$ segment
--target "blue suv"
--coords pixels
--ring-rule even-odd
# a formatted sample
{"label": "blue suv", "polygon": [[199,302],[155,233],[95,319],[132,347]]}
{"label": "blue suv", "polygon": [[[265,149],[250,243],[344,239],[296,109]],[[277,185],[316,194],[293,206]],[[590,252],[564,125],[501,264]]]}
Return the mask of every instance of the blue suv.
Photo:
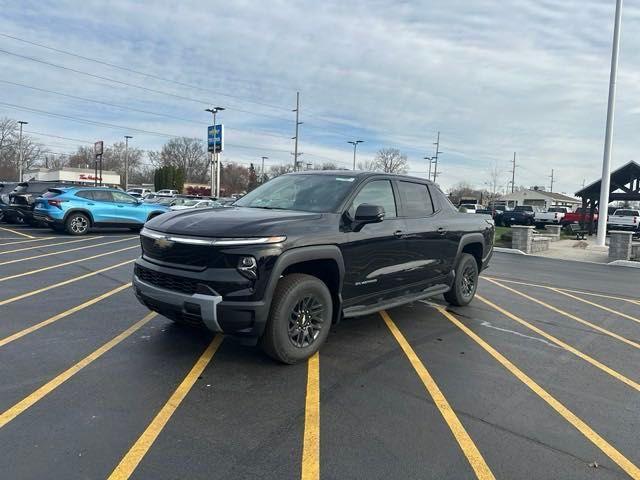
{"label": "blue suv", "polygon": [[56,231],[65,231],[72,235],[85,235],[91,227],[108,227],[129,228],[133,230],[139,230],[145,222],[156,216],[169,211],[168,207],[162,205],[145,203],[119,190],[101,187],[72,187],[68,188],[52,188],[37,199],[33,214],[35,220],[43,222],[47,224]]}

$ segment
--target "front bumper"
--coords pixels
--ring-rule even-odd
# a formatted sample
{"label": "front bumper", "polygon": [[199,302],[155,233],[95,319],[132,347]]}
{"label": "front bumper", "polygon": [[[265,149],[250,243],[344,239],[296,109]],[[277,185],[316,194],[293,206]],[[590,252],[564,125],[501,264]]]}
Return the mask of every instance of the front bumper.
{"label": "front bumper", "polygon": [[[134,270],[133,281],[134,291],[139,301],[148,308],[161,314],[171,319],[196,325],[203,325],[208,329],[215,332],[221,332],[239,338],[243,344],[254,345],[263,332],[268,318],[270,304],[264,300],[256,301],[229,301],[230,295],[226,299],[207,284],[190,279],[198,284],[196,293],[187,293],[179,290],[180,286],[162,285],[151,283],[155,281],[153,275],[143,281]],[[147,261],[143,257],[135,261],[137,266],[160,274],[169,274],[175,277],[179,276],[181,271],[159,266]]]}
{"label": "front bumper", "polygon": [[169,306],[168,309],[178,311],[183,315],[191,315],[200,318],[206,327],[210,330],[216,332],[223,332],[218,322],[218,305],[222,300],[222,296],[218,295],[211,291],[212,295],[207,295],[196,293],[192,295],[185,294],[164,289],[142,281],[134,273],[133,280],[133,285],[135,293],[140,302],[149,307],[157,307],[151,310],[162,310],[162,305]]}

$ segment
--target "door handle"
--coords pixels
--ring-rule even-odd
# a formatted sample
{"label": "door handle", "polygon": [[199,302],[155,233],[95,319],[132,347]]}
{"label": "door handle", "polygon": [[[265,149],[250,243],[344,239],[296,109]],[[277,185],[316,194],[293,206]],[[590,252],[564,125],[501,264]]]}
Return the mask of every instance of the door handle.
{"label": "door handle", "polygon": [[437,230],[438,234],[443,235],[444,235],[448,232],[442,227],[439,227]]}
{"label": "door handle", "polygon": [[87,205],[92,206],[96,205],[93,203],[88,203]]}
{"label": "door handle", "polygon": [[396,230],[393,235],[397,238],[400,238],[404,236],[404,232],[400,230]]}
{"label": "door handle", "polygon": [[122,205],[117,205],[118,208],[124,208],[124,206]]}

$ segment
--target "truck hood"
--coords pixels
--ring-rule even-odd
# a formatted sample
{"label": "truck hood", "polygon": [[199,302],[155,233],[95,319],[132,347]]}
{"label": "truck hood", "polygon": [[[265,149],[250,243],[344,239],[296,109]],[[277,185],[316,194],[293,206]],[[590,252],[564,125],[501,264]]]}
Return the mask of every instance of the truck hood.
{"label": "truck hood", "polygon": [[147,228],[164,233],[189,236],[226,238],[237,237],[255,237],[285,235],[292,224],[297,224],[303,222],[313,222],[321,217],[322,214],[287,210],[274,210],[240,207],[223,207],[225,208],[202,209],[196,209],[173,211],[157,216],[145,224]]}

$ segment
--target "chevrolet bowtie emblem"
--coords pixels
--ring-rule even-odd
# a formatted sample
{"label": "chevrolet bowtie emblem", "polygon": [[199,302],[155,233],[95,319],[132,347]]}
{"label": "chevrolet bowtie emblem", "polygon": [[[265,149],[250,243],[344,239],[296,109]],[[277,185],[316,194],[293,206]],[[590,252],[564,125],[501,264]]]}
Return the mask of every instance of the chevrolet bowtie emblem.
{"label": "chevrolet bowtie emblem", "polygon": [[162,238],[157,238],[154,243],[154,245],[158,248],[163,249],[170,248],[175,243],[166,237],[160,237]]}

